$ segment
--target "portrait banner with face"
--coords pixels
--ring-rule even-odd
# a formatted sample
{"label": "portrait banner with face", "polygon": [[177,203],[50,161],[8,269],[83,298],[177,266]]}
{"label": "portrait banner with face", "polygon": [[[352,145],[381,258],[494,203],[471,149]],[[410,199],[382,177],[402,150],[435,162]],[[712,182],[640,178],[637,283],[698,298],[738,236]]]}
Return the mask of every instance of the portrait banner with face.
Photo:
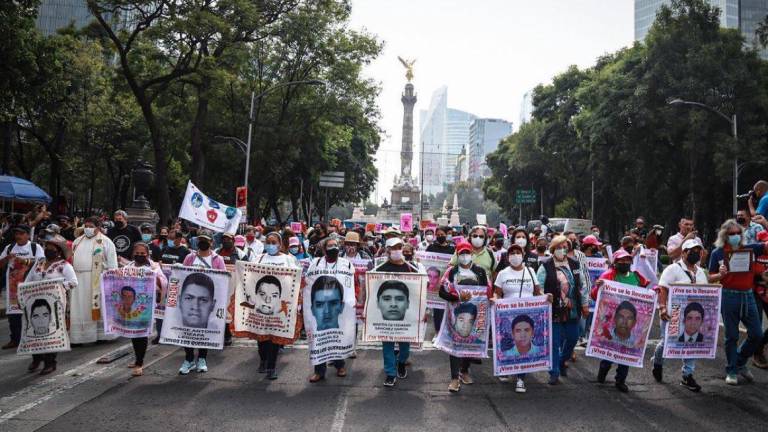
{"label": "portrait banner with face", "polygon": [[393,273],[369,271],[366,275],[366,287],[365,324],[363,328],[363,340],[367,342],[379,341],[421,343],[426,327],[423,319],[426,311],[426,295],[427,275],[420,273]]}
{"label": "portrait banner with face", "polygon": [[472,296],[467,302],[447,303],[444,317],[435,343],[435,347],[456,357],[487,358],[487,351],[489,336],[489,325],[488,321],[489,303],[486,286],[456,285],[457,292],[469,292]]}
{"label": "portrait banner with face", "polygon": [[422,264],[426,270],[428,278],[427,293],[427,307],[435,309],[446,309],[446,301],[439,297],[439,283],[444,273],[450,262],[452,255],[448,254],[420,251],[416,251],[415,256],[416,260]]}
{"label": "portrait banner with face", "polygon": [[719,321],[722,289],[719,285],[697,284],[673,284],[669,289],[667,309],[670,316],[664,337],[664,347],[663,358],[693,359],[698,358],[714,359],[716,355],[719,329]]}
{"label": "portrait banner with face", "polygon": [[160,343],[169,344],[192,348],[223,349],[228,293],[231,275],[227,271],[181,266],[173,266],[169,280],[165,309],[165,316],[161,332]]}
{"label": "portrait banner with face", "polygon": [[612,362],[629,366],[642,368],[645,351],[656,305],[656,292],[649,289],[606,280],[598,292],[595,311],[586,351],[587,356],[608,360]]}
{"label": "portrait banner with face", "polygon": [[329,361],[344,359],[348,357],[354,352],[356,336],[355,315],[355,273],[346,269],[311,269],[306,276],[303,297],[303,312],[304,326],[308,340],[311,365],[323,364]]}
{"label": "portrait banner with face", "polygon": [[497,300],[491,309],[491,320],[494,343],[494,376],[500,376],[550,370],[551,366],[552,340],[552,318],[551,305],[545,296],[534,296],[536,297],[508,298]]}
{"label": "portrait banner with face", "polygon": [[24,258],[13,258],[8,261],[5,274],[6,280],[5,298],[6,312],[7,315],[16,314],[22,314],[23,311],[19,304],[18,291],[19,284],[23,283],[34,262],[34,259]]}
{"label": "portrait banner with face", "polygon": [[355,306],[355,311],[358,322],[363,324],[363,319],[362,319],[365,306],[366,292],[365,288],[366,286],[366,274],[369,269],[373,268],[373,260],[371,259],[352,258],[350,261],[355,268],[354,283],[355,297],[356,301]]}
{"label": "portrait banner with face", "polygon": [[67,295],[63,284],[64,279],[52,279],[35,282],[23,282],[18,285],[18,296],[19,306],[22,312],[22,325],[21,338],[17,351],[18,355],[40,354],[71,351],[65,318],[66,304]]}
{"label": "portrait banner with face", "polygon": [[235,335],[241,337],[264,336],[272,336],[289,339],[294,338],[298,309],[298,302],[301,286],[301,268],[295,267],[287,267],[238,261],[237,266],[234,309]]}
{"label": "portrait banner with face", "polygon": [[157,292],[156,277],[155,273],[146,267],[125,267],[103,271],[101,277],[101,308],[104,327],[104,332],[109,335],[116,335],[131,338],[151,336],[153,327],[153,313],[155,308]]}
{"label": "portrait banner with face", "polygon": [[[589,276],[591,283],[592,287],[604,272],[608,270],[609,266],[608,260],[606,258],[592,257],[585,257],[585,261],[586,263]],[[595,301],[590,297],[588,301],[589,309],[590,311],[594,311]]]}

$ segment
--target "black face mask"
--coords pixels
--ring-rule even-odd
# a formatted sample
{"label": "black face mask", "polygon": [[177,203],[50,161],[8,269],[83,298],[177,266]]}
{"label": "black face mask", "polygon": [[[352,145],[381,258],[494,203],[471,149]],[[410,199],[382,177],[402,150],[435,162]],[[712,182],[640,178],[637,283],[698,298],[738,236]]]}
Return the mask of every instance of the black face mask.
{"label": "black face mask", "polygon": [[627,247],[623,249],[627,252],[627,253],[632,254],[634,248],[632,247]]}
{"label": "black face mask", "polygon": [[437,243],[441,244],[446,242],[446,236],[437,236],[436,239]]}
{"label": "black face mask", "polygon": [[148,262],[148,257],[144,255],[135,255],[133,258],[134,262],[139,265],[142,266],[147,264]]}
{"label": "black face mask", "polygon": [[234,243],[230,241],[224,241],[226,242],[222,242],[222,244],[223,248],[228,250],[233,248],[234,247]]}
{"label": "black face mask", "polygon": [[742,217],[737,217],[739,218],[736,218],[737,223],[741,225],[745,225],[746,223],[746,219]]}
{"label": "black face mask", "polygon": [[198,243],[198,249],[204,251],[208,250],[210,247],[211,246],[209,241],[207,240],[199,240]]}
{"label": "black face mask", "polygon": [[696,251],[693,251],[689,252],[686,258],[686,261],[691,265],[697,264],[700,261],[701,257],[701,252]]}
{"label": "black face mask", "polygon": [[50,261],[54,260],[55,259],[59,256],[59,250],[45,249],[44,254],[46,259]]}
{"label": "black face mask", "polygon": [[500,249],[503,247],[504,241],[502,240],[498,240],[495,242],[495,246]]}
{"label": "black face mask", "polygon": [[537,252],[540,254],[544,253],[546,251],[546,247],[544,246],[541,246],[537,247]]}
{"label": "black face mask", "polygon": [[167,235],[160,235],[159,238],[161,241],[165,241],[167,239]]}
{"label": "black face mask", "polygon": [[121,221],[116,223],[116,226],[120,228],[125,228],[127,226],[127,222],[123,221]]}
{"label": "black face mask", "polygon": [[617,271],[621,274],[625,274],[629,272],[630,270],[631,265],[628,263],[615,263],[614,265]]}
{"label": "black face mask", "polygon": [[413,255],[403,255],[404,260],[407,261],[412,261],[413,259]]}
{"label": "black face mask", "polygon": [[326,257],[329,261],[333,262],[334,261],[338,258],[339,252],[339,248],[337,247],[333,247],[326,249]]}

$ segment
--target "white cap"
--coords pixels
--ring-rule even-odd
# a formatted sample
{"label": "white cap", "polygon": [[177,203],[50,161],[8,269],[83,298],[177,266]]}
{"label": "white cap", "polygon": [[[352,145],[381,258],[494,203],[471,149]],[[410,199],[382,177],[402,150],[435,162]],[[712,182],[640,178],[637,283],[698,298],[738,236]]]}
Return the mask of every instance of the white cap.
{"label": "white cap", "polygon": [[391,238],[386,240],[386,247],[393,247],[400,244],[403,244],[403,240],[398,237],[393,237]]}
{"label": "white cap", "polygon": [[695,248],[696,247],[702,247],[703,249],[703,246],[698,239],[688,239],[683,243],[682,248],[683,251]]}

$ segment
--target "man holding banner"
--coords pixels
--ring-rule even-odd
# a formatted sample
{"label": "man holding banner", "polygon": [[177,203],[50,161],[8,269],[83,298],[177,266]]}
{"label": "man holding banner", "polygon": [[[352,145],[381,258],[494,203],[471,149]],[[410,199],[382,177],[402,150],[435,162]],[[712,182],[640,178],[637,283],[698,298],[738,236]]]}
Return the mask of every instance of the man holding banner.
{"label": "man holding banner", "polygon": [[[658,304],[661,321],[661,331],[662,337],[656,346],[653,358],[653,368],[652,373],[656,382],[663,382],[663,363],[665,355],[665,343],[677,338],[677,334],[667,336],[667,332],[671,318],[670,313],[670,289],[674,284],[702,285],[707,284],[707,278],[703,269],[698,265],[702,256],[703,247],[697,239],[689,239],[682,243],[682,259],[670,265],[663,271],[658,284]],[[680,384],[693,392],[699,392],[702,388],[695,380],[693,376],[695,369],[695,360],[691,358],[683,358],[682,377]],[[713,317],[716,322],[719,314],[719,296],[716,296],[715,310],[704,310],[687,313],[683,312],[683,322],[690,321],[694,316],[698,317],[699,327],[705,315]],[[717,340],[717,324],[715,324],[715,337],[711,340],[716,346]],[[677,319],[681,312],[678,308],[674,310]],[[679,302],[675,302],[675,306],[680,306]],[[699,331],[697,327],[696,332],[700,337]],[[683,344],[686,339],[683,334]],[[677,345],[676,340],[671,343]],[[715,290],[719,293],[719,289]]]}

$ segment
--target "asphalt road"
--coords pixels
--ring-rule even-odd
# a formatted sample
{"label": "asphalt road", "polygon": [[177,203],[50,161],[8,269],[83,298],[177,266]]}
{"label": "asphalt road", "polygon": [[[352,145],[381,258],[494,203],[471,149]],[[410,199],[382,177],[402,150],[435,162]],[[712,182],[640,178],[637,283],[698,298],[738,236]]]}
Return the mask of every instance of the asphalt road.
{"label": "asphalt road", "polygon": [[[613,373],[605,385],[596,384],[597,360],[583,357],[583,349],[560,385],[548,386],[546,372],[529,375],[526,394],[515,394],[513,383],[502,383],[493,377],[490,359],[471,368],[476,383],[453,395],[446,390],[449,378],[448,355],[429,349],[413,353],[408,379],[398,381],[396,388],[383,388],[381,352],[374,346],[358,349],[358,358],[348,362],[349,375],[342,379],[330,367],[326,381],[314,385],[307,381],[311,371],[305,347],[286,348],[278,360],[280,379],[271,382],[256,372],[258,357],[254,344],[237,342],[235,347],[209,353],[209,373],[179,376],[177,372],[183,358],[183,349],[167,346],[151,346],[145,361],[145,376],[132,378],[126,366],[132,359],[132,354],[104,366],[94,362],[103,354],[126,347],[127,339],[106,344],[83,346],[59,355],[59,370],[50,378],[25,373],[29,359],[4,350],[0,355],[0,431],[245,431],[370,431],[471,430],[494,431],[525,430],[552,431],[607,430],[612,431],[765,430],[768,413],[768,371],[752,368],[757,382],[734,387],[724,385],[724,361],[721,349],[716,360],[699,361],[696,377],[705,389],[696,395],[677,384],[680,362],[668,360],[663,384],[655,383],[650,373],[648,349],[645,369],[631,369],[629,376],[630,394],[620,394],[613,386]],[[0,323],[0,335],[7,335],[7,322]]]}

